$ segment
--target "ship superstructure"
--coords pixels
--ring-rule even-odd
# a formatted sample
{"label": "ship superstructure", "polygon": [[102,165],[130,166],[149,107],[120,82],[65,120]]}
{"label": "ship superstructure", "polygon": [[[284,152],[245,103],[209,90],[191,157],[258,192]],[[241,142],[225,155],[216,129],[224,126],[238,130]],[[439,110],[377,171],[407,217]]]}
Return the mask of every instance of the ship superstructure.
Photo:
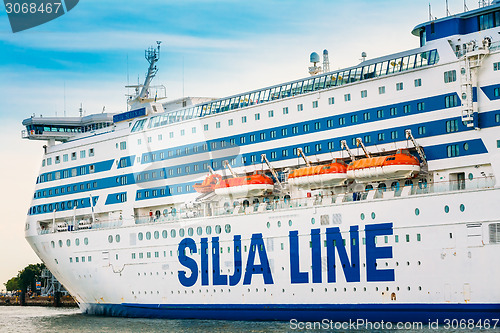
{"label": "ship superstructure", "polygon": [[186,318],[344,320],[362,318],[373,320],[494,319],[500,313],[500,288],[494,282],[500,271],[495,263],[500,249],[500,216],[494,204],[500,197],[497,176],[500,172],[500,83],[497,75],[500,71],[500,4],[495,4],[419,25],[412,31],[421,41],[419,48],[363,62],[348,69],[323,72],[316,66],[310,77],[224,98],[185,98],[167,103],[148,92],[159,58],[159,44],[145,53],[150,64],[144,85],[137,86],[126,112],[74,118],[31,118],[24,121],[23,137],[48,141],[26,225],[26,238],[40,258],[77,301],[84,312],[94,314]]}

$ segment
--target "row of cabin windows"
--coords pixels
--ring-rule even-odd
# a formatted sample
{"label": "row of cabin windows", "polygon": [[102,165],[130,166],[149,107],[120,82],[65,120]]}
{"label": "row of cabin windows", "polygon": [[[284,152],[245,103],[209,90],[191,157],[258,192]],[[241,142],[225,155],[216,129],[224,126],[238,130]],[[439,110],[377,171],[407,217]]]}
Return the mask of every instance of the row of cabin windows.
{"label": "row of cabin windows", "polygon": [[[137,236],[139,241],[147,240],[156,239],[160,239],[160,231],[156,231],[155,230],[153,234],[149,231],[144,234],[143,232],[139,232]],[[170,214],[175,216],[176,214],[175,208],[172,208],[172,210],[170,213],[166,208],[163,212],[163,216],[167,216]],[[217,234],[221,234],[223,229],[222,229],[221,225],[216,225],[214,228],[214,232]],[[185,237],[186,232],[184,228],[179,228],[178,233],[179,237]],[[212,235],[212,227],[208,225],[205,229],[205,235]],[[169,233],[166,229],[161,232],[161,237],[164,239],[168,238]],[[231,225],[227,223],[224,227],[224,231],[227,233],[231,233]],[[170,237],[174,239],[177,235],[176,229],[170,229]],[[187,230],[187,235],[191,237],[194,235],[194,228],[190,227]],[[197,235],[201,236],[203,233],[203,227],[197,227],[196,230]],[[160,218],[161,214],[159,210],[157,210],[155,216],[156,218]],[[112,242],[112,236],[108,236],[111,238],[110,244]],[[151,211],[151,218],[153,215]]]}
{"label": "row of cabin windows", "polygon": [[[80,240],[81,239],[77,238],[75,240],[75,245],[78,246],[80,245]],[[86,236],[83,240],[84,245],[88,245],[88,239]],[[68,239],[66,241],[66,246],[71,246],[71,241],[72,240]],[[59,247],[63,247],[63,242],[64,241],[60,240],[58,242]],[[55,248],[55,241],[51,241],[51,247],[54,248]],[[89,256],[89,261],[91,261],[90,257]]]}
{"label": "row of cabin windows", "polygon": [[[91,174],[95,172],[95,165],[91,164],[92,165],[85,166],[69,169],[47,173],[40,175],[37,180],[37,183],[41,183],[50,181],[74,177],[81,175]],[[35,195],[35,198],[40,196],[39,195]],[[64,190],[60,192],[64,194]]]}
{"label": "row of cabin windows", "polygon": [[[58,211],[70,210],[75,208],[86,207],[86,202],[83,198],[79,200],[72,200],[54,203],[35,206],[30,207],[28,211],[28,215],[30,215]],[[92,206],[95,206],[97,202],[98,197],[92,197]]]}
{"label": "row of cabin windows", "polygon": [[[69,157],[71,154],[71,160],[76,160],[77,158],[77,152],[73,152],[70,154],[63,154],[62,156],[62,160],[60,155],[54,157],[54,163],[57,164],[61,163],[61,161],[63,162],[67,162],[69,161]],[[50,157],[42,160],[42,167],[48,166],[52,165],[52,158]],[[90,148],[89,150],[88,148],[88,156],[93,158],[94,154],[94,148]],[[86,158],[87,151],[85,150],[81,150],[80,153],[80,158]]]}
{"label": "row of cabin windows", "polygon": [[[187,193],[188,193],[192,192],[192,188],[191,185],[185,185],[183,189],[183,186],[177,186],[175,189],[172,187],[159,189],[147,190],[138,191],[136,194],[136,199],[149,198],[154,198],[161,197],[174,194],[174,190],[176,194]],[[207,165],[207,170],[208,168],[208,164],[204,163]]]}
{"label": "row of cabin windows", "polygon": [[[74,261],[75,263],[79,263],[80,261],[80,257],[74,257]],[[81,257],[81,261],[83,264],[86,260],[86,257],[84,256]],[[92,257],[91,256],[87,256],[87,261],[90,262],[92,261]],[[73,263],[73,257],[70,257],[69,260],[70,263]]]}

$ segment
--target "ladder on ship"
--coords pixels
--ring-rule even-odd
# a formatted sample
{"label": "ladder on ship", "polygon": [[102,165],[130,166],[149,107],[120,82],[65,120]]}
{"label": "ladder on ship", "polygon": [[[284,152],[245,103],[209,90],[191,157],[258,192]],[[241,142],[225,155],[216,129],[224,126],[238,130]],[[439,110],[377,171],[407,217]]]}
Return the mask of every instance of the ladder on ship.
{"label": "ladder on ship", "polygon": [[487,37],[482,42],[482,46],[476,47],[476,42],[468,42],[466,52],[462,58],[460,64],[461,83],[462,115],[461,113],[462,122],[468,127],[474,127],[475,129],[479,129],[477,115],[478,110],[477,101],[475,103],[473,97],[474,87],[477,87],[477,73],[482,64],[483,59],[489,54],[489,47],[492,41]]}

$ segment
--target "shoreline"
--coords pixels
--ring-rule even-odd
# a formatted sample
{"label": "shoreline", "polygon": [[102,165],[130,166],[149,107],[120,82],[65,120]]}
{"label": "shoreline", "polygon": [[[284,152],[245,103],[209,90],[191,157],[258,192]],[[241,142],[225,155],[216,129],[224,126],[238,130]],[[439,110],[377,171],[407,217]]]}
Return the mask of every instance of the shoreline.
{"label": "shoreline", "polygon": [[53,296],[46,296],[26,297],[24,305],[21,305],[21,301],[20,296],[0,296],[0,306],[34,306],[57,307],[78,307],[78,305],[71,296],[62,296],[60,299],[59,304],[56,305]]}

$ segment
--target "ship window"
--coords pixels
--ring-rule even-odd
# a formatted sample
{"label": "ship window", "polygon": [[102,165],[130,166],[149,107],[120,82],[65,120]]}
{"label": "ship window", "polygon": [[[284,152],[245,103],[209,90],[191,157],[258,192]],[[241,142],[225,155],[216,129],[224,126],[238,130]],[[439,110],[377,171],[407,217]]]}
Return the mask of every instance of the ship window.
{"label": "ship window", "polygon": [[385,133],[378,133],[378,141],[384,141],[385,139]]}
{"label": "ship window", "polygon": [[246,116],[242,116],[242,123],[246,123],[247,121],[247,117]]}
{"label": "ship window", "polygon": [[303,104],[298,104],[297,107],[298,112],[299,111],[303,111]]}
{"label": "ship window", "polygon": [[[493,70],[496,71],[500,70],[500,62],[495,62],[493,65]],[[500,15],[496,15],[499,17],[500,17]]]}
{"label": "ship window", "polygon": [[220,128],[221,127],[221,123],[220,122],[216,122],[216,128]]}
{"label": "ship window", "polygon": [[114,236],[110,235],[108,237],[108,242],[111,243],[113,242],[113,237]]}
{"label": "ship window", "polygon": [[79,257],[75,257],[75,262],[78,263],[79,261]]}
{"label": "ship window", "polygon": [[173,229],[171,231],[171,237],[174,238],[176,237],[176,231],[177,230]]}
{"label": "ship window", "polygon": [[204,131],[208,131],[208,124],[204,124]]}
{"label": "ship window", "polygon": [[169,137],[172,138],[174,137],[174,132],[169,132]]}
{"label": "ship window", "polygon": [[446,132],[451,133],[449,132],[454,132],[458,131],[458,120],[456,119],[454,120],[446,121]]}
{"label": "ship window", "polygon": [[447,108],[456,107],[458,104],[458,99],[456,94],[454,94],[445,97],[445,107]]}
{"label": "ship window", "polygon": [[459,145],[457,144],[453,145],[448,145],[447,148],[447,156],[450,157],[454,157],[459,156]]}
{"label": "ship window", "polygon": [[404,113],[410,113],[411,111],[411,105],[404,105],[403,107]]}
{"label": "ship window", "polygon": [[[285,149],[283,150],[282,151],[282,157],[287,157],[288,155],[288,151],[289,150]],[[500,140],[499,141],[500,143]]]}
{"label": "ship window", "polygon": [[72,152],[71,155],[71,160],[76,160],[76,152]]}
{"label": "ship window", "polygon": [[126,148],[126,141],[122,141],[124,142],[120,142],[120,150],[125,150]]}
{"label": "ship window", "polygon": [[47,165],[51,165],[52,163],[52,158],[47,158]]}
{"label": "ship window", "polygon": [[414,83],[415,87],[420,87],[422,84],[422,82],[420,78],[416,79],[415,78]]}
{"label": "ship window", "polygon": [[345,117],[340,117],[339,120],[339,124],[340,126],[345,125]]}
{"label": "ship window", "polygon": [[283,110],[283,114],[288,114],[289,112],[288,107],[284,107]]}
{"label": "ship window", "polygon": [[185,134],[185,129],[181,129],[180,134],[182,136],[186,135]]}
{"label": "ship window", "polygon": [[313,101],[312,104],[313,109],[314,108],[318,108],[318,101]]}
{"label": "ship window", "polygon": [[59,164],[60,162],[60,156],[56,156],[55,159],[55,164]]}
{"label": "ship window", "polygon": [[391,139],[395,140],[396,139],[398,138],[398,134],[397,131],[391,131]]}
{"label": "ship window", "polygon": [[417,236],[417,241],[421,241],[421,234],[418,233]]}
{"label": "ship window", "polygon": [[418,134],[421,135],[425,135],[426,131],[426,130],[425,126],[422,126],[418,127]]}
{"label": "ship window", "polygon": [[346,94],[345,93],[344,98],[346,102],[351,100],[351,95],[350,94]]}
{"label": "ship window", "polygon": [[417,110],[419,111],[423,111],[425,108],[425,103],[423,102],[419,102],[421,103],[417,103]]}
{"label": "ship window", "polygon": [[371,113],[367,112],[363,114],[363,118],[365,122],[366,121],[370,120],[370,114]]}
{"label": "ship window", "polygon": [[379,94],[385,94],[385,86],[382,86],[378,88]]}
{"label": "ship window", "polygon": [[353,124],[358,122],[358,116],[356,115],[352,115],[351,118],[351,123]]}
{"label": "ship window", "polygon": [[396,84],[396,90],[399,91],[403,90],[403,82],[400,82]]}
{"label": "ship window", "polygon": [[254,116],[256,121],[259,120],[260,120],[260,113],[256,113]]}
{"label": "ship window", "polygon": [[446,83],[455,82],[456,80],[456,70],[450,70],[452,71],[448,71],[444,72],[444,82]]}
{"label": "ship window", "polygon": [[383,118],[384,116],[384,110],[377,110],[377,118]]}
{"label": "ship window", "polygon": [[212,230],[211,226],[207,226],[206,229],[206,234],[209,235],[211,234]]}
{"label": "ship window", "polygon": [[447,205],[445,205],[444,209],[445,213],[449,213],[449,206]]}
{"label": "ship window", "polygon": [[304,132],[308,132],[309,130],[309,124],[304,124],[303,126],[303,130]]}
{"label": "ship window", "polygon": [[42,161],[42,167],[44,167],[46,162],[44,158]]}
{"label": "ship window", "polygon": [[298,130],[298,126],[293,126],[292,129],[292,134],[298,134],[299,128]]}
{"label": "ship window", "polygon": [[397,115],[397,109],[396,107],[392,107],[391,109],[390,107],[390,115],[393,116]]}
{"label": "ship window", "polygon": [[364,142],[366,143],[370,143],[371,141],[371,136],[367,135],[365,136],[364,137]]}
{"label": "ship window", "polygon": [[367,90],[362,90],[361,93],[361,98],[366,98],[367,96]]}
{"label": "ship window", "polygon": [[333,105],[334,103],[334,97],[330,97],[328,100],[329,105]]}
{"label": "ship window", "polygon": [[410,235],[408,234],[406,234],[406,242],[410,242]]}
{"label": "ship window", "polygon": [[270,118],[274,116],[274,111],[273,110],[269,110],[268,113],[268,117]]}

